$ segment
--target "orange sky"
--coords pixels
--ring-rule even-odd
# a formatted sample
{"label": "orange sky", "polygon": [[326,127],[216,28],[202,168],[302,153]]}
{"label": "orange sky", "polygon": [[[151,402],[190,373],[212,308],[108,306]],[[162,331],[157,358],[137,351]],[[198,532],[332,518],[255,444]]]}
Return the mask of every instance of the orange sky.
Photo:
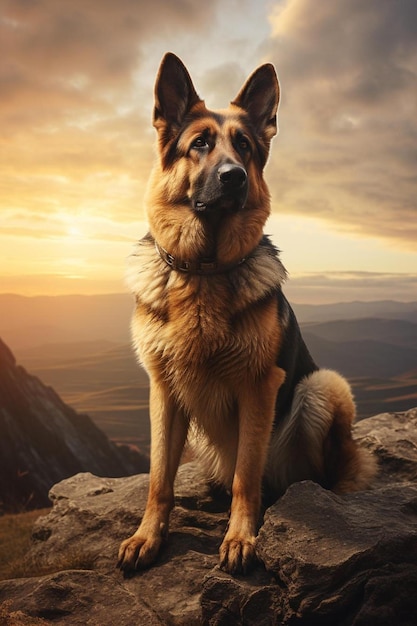
{"label": "orange sky", "polygon": [[96,293],[123,291],[124,262],[133,242],[146,231],[142,200],[153,157],[154,132],[151,123],[153,80],[163,53],[169,49],[181,56],[192,74],[197,90],[211,108],[227,106],[251,70],[264,61],[274,62],[281,80],[280,135],[275,139],[266,174],[273,198],[273,216],[267,228],[282,251],[291,279],[286,291],[296,302],[312,302],[361,299],[417,300],[416,139],[417,4],[413,1],[347,0],[326,3],[313,0],[240,0],[204,3],[191,0],[145,2],[126,0],[3,0],[0,16],[0,163],[0,291],[27,294]]}

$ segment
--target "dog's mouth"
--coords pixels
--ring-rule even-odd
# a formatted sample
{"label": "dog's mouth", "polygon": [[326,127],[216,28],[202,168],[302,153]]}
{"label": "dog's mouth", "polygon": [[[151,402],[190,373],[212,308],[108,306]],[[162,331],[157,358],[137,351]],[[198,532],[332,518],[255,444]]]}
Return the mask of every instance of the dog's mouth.
{"label": "dog's mouth", "polygon": [[197,199],[192,199],[192,206],[195,212],[200,214],[221,213],[235,213],[244,208],[246,197],[245,199],[231,198],[221,198],[216,201],[205,201]]}

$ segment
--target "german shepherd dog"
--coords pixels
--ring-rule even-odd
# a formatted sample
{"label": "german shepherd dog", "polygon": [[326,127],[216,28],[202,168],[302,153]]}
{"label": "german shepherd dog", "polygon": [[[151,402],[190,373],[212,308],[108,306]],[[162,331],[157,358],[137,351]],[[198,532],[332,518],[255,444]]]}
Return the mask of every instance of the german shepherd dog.
{"label": "german shepherd dog", "polygon": [[131,327],[135,349],[150,378],[151,460],[149,496],[143,518],[137,531],[120,545],[119,566],[125,573],[146,567],[153,563],[168,532],[169,515],[174,503],[173,485],[186,438],[206,469],[209,480],[230,490],[232,498],[228,528],[220,548],[220,566],[230,574],[245,573],[255,558],[255,542],[263,493],[271,503],[293,482],[309,478],[340,494],[367,487],[374,472],[374,460],[352,440],[351,429],[355,408],[349,385],[337,372],[318,369],[302,339],[294,314],[281,289],[286,273],[276,249],[262,230],[270,212],[270,197],[263,175],[272,137],[276,134],[279,85],[273,65],[264,64],[251,75],[227,110],[209,111],[198,96],[188,72],[179,58],[169,52],[162,61],[156,81],[153,123],[157,131],[159,156],[150,178],[146,201],[150,233],[138,243],[128,265],[128,283],[137,301]]}

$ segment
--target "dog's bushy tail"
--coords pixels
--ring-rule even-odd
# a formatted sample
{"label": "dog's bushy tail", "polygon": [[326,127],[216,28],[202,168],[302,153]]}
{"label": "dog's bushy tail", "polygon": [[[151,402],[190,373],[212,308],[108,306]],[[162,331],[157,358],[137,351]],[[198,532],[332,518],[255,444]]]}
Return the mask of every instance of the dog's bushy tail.
{"label": "dog's bushy tail", "polygon": [[311,479],[338,493],[344,493],[361,490],[369,486],[376,471],[376,463],[372,455],[352,438],[352,426],[356,413],[352,392],[347,381],[335,371],[322,369],[314,372],[300,381],[296,389],[290,414],[275,434],[271,447],[271,454],[267,468],[267,478],[278,492],[283,492],[290,483],[305,479]]}
{"label": "dog's bushy tail", "polygon": [[375,457],[367,450],[359,445],[352,437],[352,425],[356,416],[356,409],[350,386],[346,380],[336,372],[329,370],[322,370],[316,373],[321,379],[321,383],[325,385],[332,418],[327,434],[323,442],[323,468],[326,485],[336,493],[347,493],[368,488],[375,475],[377,468]]}

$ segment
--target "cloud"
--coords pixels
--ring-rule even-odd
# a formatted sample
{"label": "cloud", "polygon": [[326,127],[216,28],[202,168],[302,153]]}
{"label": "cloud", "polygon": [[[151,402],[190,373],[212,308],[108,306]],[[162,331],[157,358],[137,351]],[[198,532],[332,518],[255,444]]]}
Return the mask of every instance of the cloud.
{"label": "cloud", "polygon": [[116,3],[112,0],[74,0],[63,2],[52,0],[30,3],[25,0],[16,0],[8,3],[2,19],[3,43],[8,49],[16,64],[28,70],[33,70],[38,77],[44,76],[65,77],[77,82],[77,78],[84,77],[86,82],[101,85],[105,82],[118,84],[128,81],[132,71],[136,69],[138,61],[146,52],[146,43],[157,35],[162,37],[173,29],[180,31],[199,27],[212,18],[217,2],[202,7],[198,0],[177,0],[174,4],[168,0],[155,0],[151,3],[144,0],[120,0]]}
{"label": "cloud", "polygon": [[230,102],[235,98],[246,80],[246,76],[241,66],[236,62],[228,62],[209,69],[205,74],[201,82],[201,97],[205,100],[208,107],[219,108],[227,107]]}
{"label": "cloud", "polygon": [[[61,215],[68,215],[80,228],[98,219],[88,231],[90,239],[130,236],[131,225],[144,218],[142,199],[153,161],[155,132],[151,125],[153,83],[162,54],[169,49],[182,56],[202,97],[214,108],[226,106],[256,66],[265,61],[275,62],[281,81],[280,136],[274,143],[267,174],[272,194],[274,212],[295,218],[308,216],[332,225],[331,236],[343,231],[363,242],[370,236],[391,240],[380,245],[384,248],[407,247],[414,252],[417,235],[415,200],[417,147],[416,91],[417,45],[417,6],[414,0],[367,0],[337,0],[328,3],[311,0],[251,0],[202,3],[195,0],[154,0],[150,3],[143,0],[62,0],[5,0],[0,17],[0,117],[0,147],[2,154],[0,185],[0,208],[7,232],[8,257],[2,249],[3,260],[14,254],[29,257],[28,242],[36,239],[53,242],[62,231]],[[334,267],[335,257],[329,246],[322,246],[323,268]],[[297,267],[305,260],[306,266],[314,270],[303,247]],[[41,245],[35,252],[41,257],[45,250]]]}
{"label": "cloud", "polygon": [[280,137],[273,156],[273,189],[279,200],[275,210],[318,215],[359,233],[395,239],[414,247],[417,231],[415,226],[417,209],[414,200],[417,177],[415,171],[417,128],[415,112],[417,105],[417,4],[412,0],[395,3],[385,0],[337,0],[331,3],[318,3],[313,0],[289,0],[283,5],[277,5],[271,16],[272,34],[263,51],[276,62],[282,85],[283,100],[280,112]]}
{"label": "cloud", "polygon": [[0,35],[2,62],[0,66],[0,114],[1,118],[0,141],[7,157],[2,164],[2,179],[0,183],[0,206],[26,211],[30,221],[36,213],[63,211],[115,211],[116,192],[120,192],[117,214],[122,220],[141,212],[141,199],[152,162],[154,133],[151,125],[152,89],[147,90],[145,101],[141,90],[149,45],[157,38],[163,38],[174,29],[177,35],[192,30],[198,31],[213,16],[217,2],[204,6],[196,0],[155,0],[151,3],[140,0],[100,0],[73,0],[67,2],[14,0],[5,3],[0,18]]}
{"label": "cloud", "polygon": [[289,0],[275,5],[271,15],[272,37],[275,42],[282,42],[283,61],[292,75],[326,81],[333,77],[335,84],[342,84],[342,93],[348,93],[363,102],[370,101],[391,95],[393,91],[403,88],[409,77],[408,71],[412,71],[416,50],[417,20],[417,6],[413,0],[403,0],[400,4],[387,0],[336,0],[331,3],[317,3],[312,0]]}
{"label": "cloud", "polygon": [[147,47],[156,38],[162,38],[174,29],[177,34],[200,28],[207,20],[211,21],[217,5],[216,0],[205,7],[195,0],[180,0],[174,3],[167,0],[155,0],[151,3],[141,0],[121,0],[116,3],[112,0],[74,0],[70,2],[13,0],[7,3],[0,17],[0,39],[2,47],[2,62],[0,72],[0,111],[3,121],[1,133],[15,133],[24,125],[40,128],[53,127],[95,112],[96,116],[106,119],[119,115],[122,107],[140,107],[137,80],[147,56]]}

